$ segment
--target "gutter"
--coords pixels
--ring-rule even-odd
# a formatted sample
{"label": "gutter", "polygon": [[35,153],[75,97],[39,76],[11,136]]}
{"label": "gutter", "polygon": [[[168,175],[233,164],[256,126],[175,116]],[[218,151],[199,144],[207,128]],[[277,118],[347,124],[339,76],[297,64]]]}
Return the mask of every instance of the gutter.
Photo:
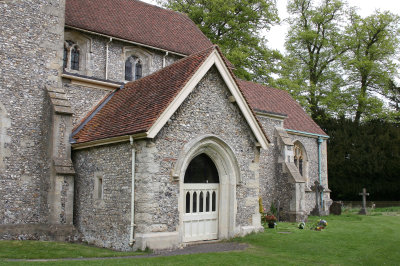
{"label": "gutter", "polygon": [[317,138],[328,139],[329,137],[328,135],[324,135],[313,133],[311,133],[303,131],[294,130],[290,129],[284,129],[288,132],[293,134],[300,135],[315,137]]}
{"label": "gutter", "polygon": [[111,36],[110,39],[106,44],[106,55],[105,70],[105,79],[108,80],[108,69],[109,53],[109,45],[112,41],[113,39]]}
{"label": "gutter", "polygon": [[131,177],[131,218],[130,233],[130,237],[129,246],[133,246],[136,241],[134,235],[135,231],[135,193],[134,195],[135,189],[135,156],[136,151],[134,147],[134,140],[132,136],[130,136],[130,143],[132,152],[131,165],[132,176]]}
{"label": "gutter", "polygon": [[[322,184],[322,171],[321,162],[322,158],[321,153],[321,144],[323,143],[323,139],[320,137],[319,136],[317,141],[318,145],[318,172],[319,182],[321,186]],[[321,208],[323,208],[323,193],[321,190],[320,195],[320,200]]]}

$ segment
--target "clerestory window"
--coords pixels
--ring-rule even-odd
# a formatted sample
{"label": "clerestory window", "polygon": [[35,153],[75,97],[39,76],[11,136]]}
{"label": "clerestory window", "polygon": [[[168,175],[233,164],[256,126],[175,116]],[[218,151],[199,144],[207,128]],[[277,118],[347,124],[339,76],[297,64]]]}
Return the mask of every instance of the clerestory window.
{"label": "clerestory window", "polygon": [[137,57],[132,55],[127,58],[125,62],[125,80],[127,81],[131,81],[140,79],[142,76],[142,64],[141,60]]}
{"label": "clerestory window", "polygon": [[63,63],[63,65],[64,69],[79,70],[80,70],[80,50],[78,45],[74,42],[70,40],[67,40],[64,44]]}

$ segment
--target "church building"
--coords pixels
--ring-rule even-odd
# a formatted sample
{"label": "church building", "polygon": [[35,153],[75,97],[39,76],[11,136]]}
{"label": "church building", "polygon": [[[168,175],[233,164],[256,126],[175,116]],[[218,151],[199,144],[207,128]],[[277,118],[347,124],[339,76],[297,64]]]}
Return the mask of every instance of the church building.
{"label": "church building", "polygon": [[268,211],[271,205],[278,207],[280,219],[288,221],[305,221],[312,211],[327,214],[331,203],[327,172],[327,135],[287,92],[237,78],[233,73],[234,67],[186,15],[134,0],[0,0],[0,197],[0,239],[81,240],[98,246],[120,250],[176,248],[191,242],[226,239],[262,231],[260,201]]}

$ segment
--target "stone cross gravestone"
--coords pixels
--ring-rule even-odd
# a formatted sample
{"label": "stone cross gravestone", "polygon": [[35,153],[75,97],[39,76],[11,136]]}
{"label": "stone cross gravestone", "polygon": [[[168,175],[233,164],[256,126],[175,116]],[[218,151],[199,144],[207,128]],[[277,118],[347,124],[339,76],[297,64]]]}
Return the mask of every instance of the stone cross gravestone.
{"label": "stone cross gravestone", "polygon": [[320,216],[325,215],[325,214],[321,208],[321,192],[323,192],[324,188],[318,181],[315,181],[313,186],[311,187],[312,191],[315,191],[315,197],[316,195],[315,204],[316,204],[314,209],[311,211],[311,215]]}
{"label": "stone cross gravestone", "polygon": [[368,214],[367,213],[366,204],[366,196],[369,196],[369,193],[366,192],[366,188],[363,188],[363,192],[358,194],[361,196],[362,196],[362,207],[360,211],[359,210],[359,214],[364,215]]}

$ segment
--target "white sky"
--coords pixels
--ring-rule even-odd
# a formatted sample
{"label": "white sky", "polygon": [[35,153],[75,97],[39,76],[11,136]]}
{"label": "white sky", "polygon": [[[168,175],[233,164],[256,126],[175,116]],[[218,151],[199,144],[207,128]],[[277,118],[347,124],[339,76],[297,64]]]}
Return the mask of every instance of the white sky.
{"label": "white sky", "polygon": [[[376,10],[384,11],[388,10],[395,14],[400,15],[400,0],[347,0],[349,6],[355,6],[359,8],[358,13],[359,14],[364,17],[372,14]],[[284,50],[284,46],[285,36],[289,27],[288,23],[283,21],[288,15],[286,8],[287,0],[277,0],[277,5],[280,19],[282,20],[281,25],[272,27],[270,31],[266,33],[266,37],[268,41],[267,45],[271,48],[280,50],[282,53]]]}
{"label": "white sky", "polygon": [[[288,15],[286,8],[287,0],[276,0],[280,19],[282,20],[281,25],[272,27],[270,31],[266,33],[266,37],[268,41],[267,45],[271,48],[280,50],[282,53],[284,50],[284,42],[288,27],[288,23],[283,21]],[[355,6],[359,8],[359,14],[364,17],[370,15],[377,9],[384,11],[388,10],[395,14],[400,15],[400,0],[347,0],[350,6]],[[141,0],[143,1],[152,4],[156,5],[156,0]]]}

